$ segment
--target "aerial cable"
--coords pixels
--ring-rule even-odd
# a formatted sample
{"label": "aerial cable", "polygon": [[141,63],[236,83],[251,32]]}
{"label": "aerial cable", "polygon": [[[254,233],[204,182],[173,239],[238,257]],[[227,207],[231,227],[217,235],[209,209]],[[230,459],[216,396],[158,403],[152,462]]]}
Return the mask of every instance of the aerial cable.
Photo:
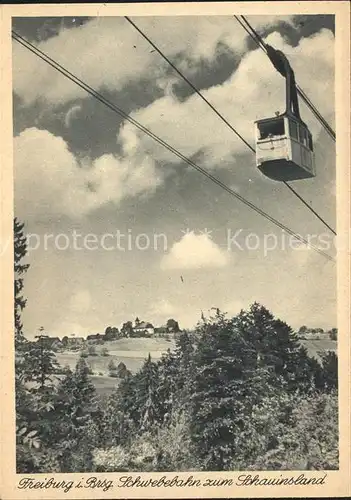
{"label": "aerial cable", "polygon": [[[125,18],[136,30],[153,48],[197,94],[215,113],[244,143],[254,154],[256,152],[253,146],[248,143],[227,120],[206,98],[189,79],[185,76],[145,33],[128,16],[124,16]],[[250,27],[246,27],[239,17],[235,15],[235,17],[240,24],[254,41],[257,44],[267,53],[266,45],[244,17],[245,16],[241,16]],[[286,181],[284,183],[290,190],[311,212],[313,214],[336,236],[336,232],[330,226],[290,185]],[[250,31],[251,28],[252,34]]]}
{"label": "aerial cable", "polygon": [[336,236],[337,234],[335,230],[315,211],[303,198],[303,197],[297,193],[289,183],[285,181],[283,181],[283,182],[294,195],[305,205],[332,233]]}
{"label": "aerial cable", "polygon": [[[266,53],[267,53],[266,46],[265,48],[264,41],[261,45],[261,40],[254,36],[254,35],[249,29],[243,22],[240,18],[241,17],[236,15],[234,15],[234,17],[241,26],[247,33],[256,44],[257,45]],[[244,16],[241,16],[242,17],[245,19]]]}
{"label": "aerial cable", "polygon": [[206,98],[192,83],[172,62],[156,45],[128,16],[124,16],[125,18],[154,49],[169,64],[174,70],[194,91],[212,110],[216,114],[246,145],[252,152],[256,152],[252,145],[249,144],[225,118]]}
{"label": "aerial cable", "polygon": [[160,138],[136,120],[131,117],[125,112],[72,73],[31,43],[14,31],[12,31],[12,37],[19,43],[70,80],[95,98],[110,109],[124,118],[168,150],[174,154],[183,161],[204,175],[210,180],[219,186],[231,195],[277,226],[281,229],[286,232],[311,249],[322,255],[330,261],[336,261],[333,257],[317,247],[282,223],[274,218],[233,190],[220,180],[185,156],[172,146]]}

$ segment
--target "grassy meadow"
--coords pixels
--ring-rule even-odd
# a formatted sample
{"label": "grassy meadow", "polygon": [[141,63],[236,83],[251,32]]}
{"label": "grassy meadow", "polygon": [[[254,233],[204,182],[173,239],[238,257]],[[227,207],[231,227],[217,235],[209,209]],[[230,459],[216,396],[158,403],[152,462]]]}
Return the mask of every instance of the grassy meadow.
{"label": "grassy meadow", "polygon": [[[148,355],[155,361],[161,358],[162,354],[174,348],[174,340],[169,340],[165,338],[124,338],[116,340],[104,342],[103,344],[94,345],[96,350],[96,355],[85,358],[93,373],[90,378],[94,384],[98,394],[101,396],[110,394],[119,382],[119,378],[110,377],[108,366],[112,359],[116,366],[122,361],[130,372],[135,373],[140,369]],[[71,351],[67,350],[56,354],[57,359],[62,367],[68,365],[73,371],[80,356],[80,351]],[[108,349],[108,355],[104,356],[101,353],[102,349]]]}
{"label": "grassy meadow", "polygon": [[[108,396],[118,384],[120,379],[109,376],[108,365],[112,359],[116,366],[122,361],[130,372],[135,373],[140,369],[149,354],[154,361],[158,360],[168,349],[172,350],[175,344],[173,339],[159,338],[123,338],[117,340],[104,342],[103,344],[94,345],[96,349],[96,355],[85,358],[92,371],[91,379],[97,391],[100,396]],[[319,359],[319,352],[333,351],[337,351],[337,342],[327,339],[310,339],[306,340],[301,340],[301,344],[307,348],[309,355]],[[73,371],[80,356],[80,351],[68,351],[57,352],[57,358],[61,366],[69,366]],[[101,353],[102,349],[108,349],[108,355],[104,357]]]}

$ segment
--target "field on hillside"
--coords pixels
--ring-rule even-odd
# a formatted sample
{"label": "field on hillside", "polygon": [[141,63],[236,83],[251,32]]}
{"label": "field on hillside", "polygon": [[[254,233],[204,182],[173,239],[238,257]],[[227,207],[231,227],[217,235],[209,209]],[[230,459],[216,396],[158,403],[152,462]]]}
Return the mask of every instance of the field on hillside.
{"label": "field on hillside", "polygon": [[[169,349],[174,349],[174,341],[161,338],[125,338],[117,340],[105,342],[100,345],[95,345],[97,354],[96,356],[88,356],[85,360],[91,368],[93,372],[91,379],[95,386],[98,394],[101,396],[109,395],[120,381],[119,378],[108,377],[108,364],[112,359],[117,366],[121,361],[125,364],[128,370],[135,374],[139,370],[150,353],[152,359],[157,360]],[[320,340],[300,340],[301,344],[307,348],[309,355],[319,359],[318,352],[337,351],[337,342],[326,339]],[[79,358],[80,352],[65,351],[57,353],[57,358],[61,366],[68,365],[73,371]],[[101,350],[107,347],[109,354],[108,356],[101,356]]]}
{"label": "field on hillside", "polygon": [[[116,366],[121,362],[125,364],[128,370],[135,374],[139,370],[150,353],[152,360],[157,360],[169,349],[174,349],[174,341],[161,338],[126,338],[113,341],[108,341],[99,345],[95,345],[97,355],[84,358],[92,371],[91,379],[94,384],[99,395],[106,395],[110,394],[119,382],[119,379],[107,376],[109,372],[108,365],[112,359]],[[73,371],[80,356],[80,352],[66,351],[56,353],[57,360],[62,367],[68,365]],[[107,348],[109,355],[104,357],[100,353],[103,348]]]}
{"label": "field on hillside", "polygon": [[[95,374],[108,375],[108,364],[112,359],[117,366],[121,361],[126,365],[127,369],[134,373],[139,369],[150,353],[152,359],[158,359],[169,349],[174,349],[174,341],[161,338],[126,338],[113,341],[108,341],[98,345],[94,344],[97,356],[89,356],[85,359]],[[57,358],[62,367],[67,365],[72,369],[74,368],[80,355],[79,351],[76,352],[70,351],[57,352]],[[105,347],[108,351],[109,356],[102,356],[101,352]]]}
{"label": "field on hillside", "polygon": [[332,351],[337,352],[337,342],[329,339],[322,339],[318,340],[316,339],[312,340],[300,340],[301,343],[308,351],[309,356],[314,357],[317,359],[321,359],[317,352],[323,352]]}

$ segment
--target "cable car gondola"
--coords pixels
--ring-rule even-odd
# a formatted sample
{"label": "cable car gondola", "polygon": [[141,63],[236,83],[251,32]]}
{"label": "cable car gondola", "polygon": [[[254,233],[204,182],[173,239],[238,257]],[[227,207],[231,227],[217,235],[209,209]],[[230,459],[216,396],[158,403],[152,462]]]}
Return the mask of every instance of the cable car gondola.
{"label": "cable car gondola", "polygon": [[315,177],[315,171],[312,136],[307,126],[300,117],[294,73],[285,55],[281,52],[267,45],[268,55],[276,68],[286,79],[286,110],[282,115],[276,114],[276,116],[255,121],[256,133],[256,164],[258,169],[269,178],[278,181],[290,181]]}

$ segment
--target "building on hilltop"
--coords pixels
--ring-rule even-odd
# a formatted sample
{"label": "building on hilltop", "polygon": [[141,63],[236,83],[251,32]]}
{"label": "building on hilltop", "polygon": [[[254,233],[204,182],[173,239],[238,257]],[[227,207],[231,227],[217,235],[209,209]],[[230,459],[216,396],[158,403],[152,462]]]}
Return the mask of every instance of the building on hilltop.
{"label": "building on hilltop", "polygon": [[153,325],[151,323],[143,321],[141,321],[136,324],[133,329],[135,335],[136,334],[143,334],[148,333],[146,334],[152,335],[155,333],[155,329]]}
{"label": "building on hilltop", "polygon": [[84,344],[85,341],[83,337],[65,337],[65,342],[63,338],[63,344],[67,346],[68,347],[79,346],[83,344]]}
{"label": "building on hilltop", "polygon": [[87,341],[103,341],[104,339],[104,335],[99,333],[97,334],[92,334],[87,336]]}
{"label": "building on hilltop", "polygon": [[41,342],[42,345],[49,349],[54,349],[58,348],[62,346],[62,343],[59,337],[41,336],[42,337],[38,338],[37,342]]}
{"label": "building on hilltop", "polygon": [[156,336],[163,336],[167,334],[168,334],[168,330],[166,326],[159,326],[161,327],[156,327],[154,332]]}

